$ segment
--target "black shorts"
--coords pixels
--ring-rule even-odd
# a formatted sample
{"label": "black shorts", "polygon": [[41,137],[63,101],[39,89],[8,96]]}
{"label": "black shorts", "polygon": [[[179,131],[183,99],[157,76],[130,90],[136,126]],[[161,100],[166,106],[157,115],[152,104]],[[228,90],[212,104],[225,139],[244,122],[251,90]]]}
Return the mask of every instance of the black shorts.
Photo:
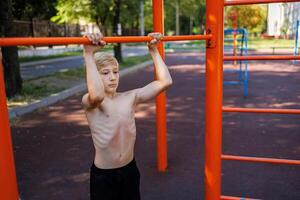
{"label": "black shorts", "polygon": [[111,169],[101,169],[97,168],[94,164],[91,166],[90,177],[90,199],[93,200],[140,200],[140,189],[139,191],[140,183],[140,174],[136,164],[135,159],[125,166],[119,168]]}

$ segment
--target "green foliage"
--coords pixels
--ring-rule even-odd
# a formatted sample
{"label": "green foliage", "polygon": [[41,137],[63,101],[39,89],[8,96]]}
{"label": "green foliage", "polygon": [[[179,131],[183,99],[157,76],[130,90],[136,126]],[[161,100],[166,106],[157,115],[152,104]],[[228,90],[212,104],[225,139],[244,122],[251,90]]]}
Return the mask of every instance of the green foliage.
{"label": "green foliage", "polygon": [[240,28],[246,28],[250,32],[262,33],[266,30],[267,14],[267,8],[266,6],[256,5],[249,5],[245,6],[236,6],[226,7],[225,12],[225,27],[229,27],[233,28],[233,21],[230,16],[233,16],[235,13],[237,16],[237,27]]}
{"label": "green foliage", "polygon": [[84,20],[89,21],[91,18],[91,1],[89,0],[58,0],[56,7],[57,12],[56,16],[52,17],[51,19],[52,21],[60,24],[63,23],[78,23],[80,19],[81,20]]}
{"label": "green foliage", "polygon": [[[52,17],[51,20],[57,23],[78,23],[79,20],[85,21],[86,23],[95,22],[101,30],[103,32],[107,35],[111,35],[112,33],[115,4],[115,0],[59,0],[56,7],[57,11],[56,16]],[[127,0],[121,2],[121,20],[122,28],[139,28],[139,12],[140,0]]]}
{"label": "green foliage", "polygon": [[[132,0],[128,1],[122,1],[121,8],[121,24],[126,27],[131,28],[138,28],[139,26],[140,5],[140,0]],[[130,18],[128,17],[129,15],[130,17]]]}
{"label": "green foliage", "polygon": [[[183,34],[196,34],[203,33],[203,27],[205,23],[205,0],[175,0],[178,1],[179,6],[180,22],[180,33]],[[174,0],[165,0],[164,11],[165,9],[165,27],[166,33],[174,33],[176,29],[176,9],[175,7],[176,5]],[[192,28],[192,33],[190,33],[190,28]],[[192,27],[190,27],[190,23],[192,23]]]}
{"label": "green foliage", "polygon": [[89,11],[91,15],[91,22],[95,22],[101,30],[103,32],[107,32],[107,30],[112,28],[112,22],[114,14],[114,1],[112,0],[91,0],[91,5],[92,5]]}
{"label": "green foliage", "polygon": [[145,28],[146,32],[152,32],[153,30],[153,21],[152,4],[152,0],[145,0],[144,3],[145,3],[144,6],[144,10],[145,20],[144,18]]}
{"label": "green foliage", "polygon": [[[57,0],[57,4],[56,6],[57,12],[56,16],[52,17],[52,21],[59,23],[76,23],[80,20],[84,20],[86,23],[95,22],[105,35],[112,35],[113,21],[115,6],[115,0]],[[190,34],[203,33],[203,29],[205,22],[205,0],[177,0],[180,8],[180,32],[183,34]],[[140,25],[139,16],[140,18],[140,2],[144,3],[145,28],[146,32],[153,32],[152,11],[152,0],[122,0],[121,5],[120,19],[123,30],[139,29]],[[175,30],[175,7],[174,0],[164,0],[165,29],[165,33],[173,33]]]}

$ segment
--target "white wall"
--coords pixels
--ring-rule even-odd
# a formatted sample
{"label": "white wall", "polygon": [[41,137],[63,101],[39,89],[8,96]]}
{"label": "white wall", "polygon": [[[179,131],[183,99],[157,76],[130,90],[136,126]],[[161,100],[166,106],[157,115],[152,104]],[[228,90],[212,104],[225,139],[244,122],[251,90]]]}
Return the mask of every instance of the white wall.
{"label": "white wall", "polygon": [[288,18],[288,30],[287,34],[292,36],[295,32],[296,21],[300,19],[300,3],[298,2],[296,3],[285,3],[287,4],[281,3],[269,4],[268,7],[268,24],[267,31],[268,35],[279,36],[281,35],[281,29],[284,24],[284,20]]}

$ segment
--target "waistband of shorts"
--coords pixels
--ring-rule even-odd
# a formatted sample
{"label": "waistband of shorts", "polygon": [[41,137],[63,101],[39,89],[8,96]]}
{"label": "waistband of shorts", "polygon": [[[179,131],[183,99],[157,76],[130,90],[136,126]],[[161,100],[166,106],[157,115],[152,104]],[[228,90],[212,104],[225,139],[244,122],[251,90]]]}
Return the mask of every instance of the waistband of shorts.
{"label": "waistband of shorts", "polygon": [[91,167],[91,170],[97,173],[97,172],[102,173],[107,173],[121,170],[125,170],[130,168],[136,166],[136,162],[134,158],[133,160],[126,165],[118,168],[105,169],[99,168],[94,164],[94,161]]}

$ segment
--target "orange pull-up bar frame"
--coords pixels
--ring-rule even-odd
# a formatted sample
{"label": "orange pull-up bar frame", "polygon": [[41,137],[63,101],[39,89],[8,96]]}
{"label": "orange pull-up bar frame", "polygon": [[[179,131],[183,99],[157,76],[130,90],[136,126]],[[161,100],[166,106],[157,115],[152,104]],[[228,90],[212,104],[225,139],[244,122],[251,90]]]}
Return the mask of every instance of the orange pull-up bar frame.
{"label": "orange pull-up bar frame", "polygon": [[0,50],[0,199],[7,200],[15,200],[19,199],[18,192],[17,180],[16,176],[14,158],[12,143],[11,138],[10,124],[9,123],[7,106],[5,90],[5,86],[3,74],[2,56]]}
{"label": "orange pull-up bar frame", "polygon": [[[19,37],[15,38],[0,38],[0,46],[17,46],[24,45],[22,46],[35,45],[57,45],[78,44],[90,44],[89,40],[87,38],[83,37],[38,37],[34,38],[22,37]],[[149,42],[152,38],[148,36],[118,36],[116,37],[104,37],[103,40],[108,43],[123,43],[144,42]],[[170,36],[166,36],[160,41],[169,41],[192,40],[207,40],[209,39],[213,36],[209,34],[210,35],[190,35]]]}
{"label": "orange pull-up bar frame", "polygon": [[225,61],[242,60],[240,61],[251,60],[300,60],[300,56],[288,55],[277,55],[271,56],[272,55],[268,56],[224,56],[223,60]]}
{"label": "orange pull-up bar frame", "polygon": [[[168,165],[167,156],[167,132],[166,109],[166,92],[161,92],[156,98],[156,118],[157,152],[157,166],[159,171],[164,172],[166,171]],[[163,4],[163,0],[154,0],[152,1],[154,10],[152,10],[153,14],[153,28],[154,32],[157,32],[164,33],[164,17],[163,19],[164,13]],[[164,49],[164,45],[162,41],[158,45],[158,50],[162,58],[165,59]],[[154,72],[155,74],[155,79],[156,77],[156,72]]]}
{"label": "orange pull-up bar frame", "polygon": [[247,108],[243,108],[223,107],[223,112],[233,112],[250,113],[261,113],[278,114],[300,114],[300,110],[298,109],[269,109]]}

